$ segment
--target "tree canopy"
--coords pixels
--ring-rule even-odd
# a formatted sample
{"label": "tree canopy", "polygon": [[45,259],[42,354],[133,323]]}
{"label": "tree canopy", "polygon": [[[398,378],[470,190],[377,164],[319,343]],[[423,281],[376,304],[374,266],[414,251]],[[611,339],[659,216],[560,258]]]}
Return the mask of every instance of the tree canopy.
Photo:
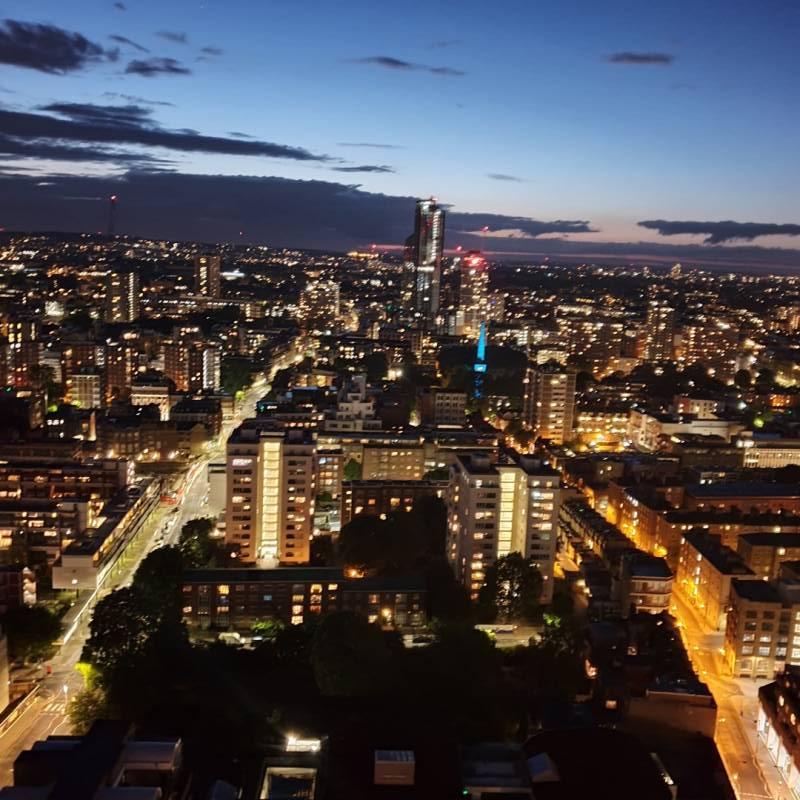
{"label": "tree canopy", "polygon": [[541,574],[534,564],[533,559],[527,559],[519,553],[512,552],[498,560],[486,570],[484,586],[480,589],[478,603],[481,615],[486,621],[499,620],[506,621],[519,620],[534,621],[538,614],[543,582]]}

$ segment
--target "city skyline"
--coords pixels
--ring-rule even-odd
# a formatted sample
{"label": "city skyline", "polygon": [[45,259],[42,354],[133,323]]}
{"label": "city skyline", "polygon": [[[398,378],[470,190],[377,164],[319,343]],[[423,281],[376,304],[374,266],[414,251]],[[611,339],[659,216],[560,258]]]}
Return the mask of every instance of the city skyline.
{"label": "city skyline", "polygon": [[[628,10],[618,3],[601,10],[578,0],[555,10],[514,2],[499,15],[467,2],[456,19],[443,8],[418,5],[395,13],[360,2],[313,10],[315,24],[308,25],[307,10],[274,3],[258,9],[213,4],[104,3],[90,10],[40,2],[34,15],[23,2],[7,3],[0,27],[0,228],[103,231],[109,194],[118,194],[117,233],[339,249],[370,245],[401,247],[415,198],[437,195],[449,214],[446,247],[477,247],[496,256],[636,260],[683,259],[702,264],[800,267],[800,215],[794,187],[799,176],[793,141],[799,113],[793,100],[797,61],[791,45],[800,12],[780,2],[756,9],[742,2]],[[424,32],[415,22],[425,12]]]}

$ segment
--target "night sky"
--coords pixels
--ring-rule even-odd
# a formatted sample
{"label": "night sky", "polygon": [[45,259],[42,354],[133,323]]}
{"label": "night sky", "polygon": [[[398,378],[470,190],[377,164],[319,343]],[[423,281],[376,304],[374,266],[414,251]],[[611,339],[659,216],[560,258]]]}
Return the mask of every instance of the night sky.
{"label": "night sky", "polygon": [[[95,230],[103,225],[105,196],[119,194],[118,230],[150,235],[324,247],[400,244],[410,229],[413,198],[434,195],[451,208],[447,244],[476,245],[493,252],[609,254],[800,263],[799,253],[775,253],[771,248],[800,249],[800,6],[793,0],[730,0],[626,2],[421,2],[242,0],[90,2],[86,0],[5,0],[0,20],[0,226],[10,229]],[[488,224],[488,236],[473,235]]]}

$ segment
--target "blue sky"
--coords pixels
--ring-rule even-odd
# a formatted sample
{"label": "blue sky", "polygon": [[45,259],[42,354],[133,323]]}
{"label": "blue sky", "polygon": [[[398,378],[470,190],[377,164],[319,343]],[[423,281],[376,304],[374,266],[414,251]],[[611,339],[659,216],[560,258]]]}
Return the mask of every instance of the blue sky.
{"label": "blue sky", "polygon": [[[587,220],[594,232],[568,234],[572,240],[700,243],[703,235],[664,236],[637,225],[640,220],[732,220],[741,222],[800,223],[798,132],[800,128],[800,6],[791,0],[602,2],[579,0],[552,2],[402,2],[255,0],[127,0],[124,12],[111,2],[5,1],[0,17],[75,31],[104,48],[116,47],[109,35],[124,36],[150,51],[146,54],[123,44],[118,61],[99,61],[60,75],[0,63],[0,105],[25,112],[57,101],[100,105],[128,103],[113,93],[174,105],[147,105],[159,126],[227,138],[232,131],[344,160],[321,162],[194,152],[172,154],[174,168],[187,173],[272,176],[356,183],[364,190],[396,196],[435,195],[461,212],[486,212],[548,220]],[[172,57],[193,74],[144,77],[123,71],[130,60]],[[47,171],[95,174],[121,168],[84,162],[57,165],[47,162]],[[755,244],[799,248],[800,236],[760,237]],[[422,66],[402,69],[357,60],[384,56]],[[390,166],[394,172],[338,173],[334,168],[366,165]],[[610,55],[628,53],[662,63],[611,63]],[[159,37],[159,30],[185,34],[186,44]],[[344,142],[390,144],[393,148],[343,147]],[[220,48],[223,54],[200,57],[203,47]],[[443,68],[464,74],[438,74],[421,67]]]}

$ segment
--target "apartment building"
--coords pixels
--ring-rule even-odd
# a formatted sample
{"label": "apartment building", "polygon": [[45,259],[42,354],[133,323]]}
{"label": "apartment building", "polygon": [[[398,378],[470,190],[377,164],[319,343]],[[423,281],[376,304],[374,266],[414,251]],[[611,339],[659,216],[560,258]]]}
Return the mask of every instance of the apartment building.
{"label": "apartment building", "polygon": [[576,372],[551,361],[542,365],[530,366],[527,371],[524,400],[524,417],[527,424],[538,438],[546,439],[555,444],[562,444],[572,438],[575,409]]}
{"label": "apartment building", "polygon": [[427,497],[443,497],[446,493],[449,482],[424,480],[416,481],[362,481],[343,482],[342,487],[341,510],[341,524],[345,526],[353,517],[363,514],[382,518],[397,510],[410,511],[419,499]]}
{"label": "apartment building", "polygon": [[561,496],[558,474],[544,462],[527,456],[513,455],[494,464],[486,454],[458,454],[451,467],[448,495],[448,557],[458,579],[476,596],[484,582],[486,570],[498,559],[514,551],[533,559],[544,580],[542,601],[546,603],[552,599],[553,585],[553,571],[556,549],[556,527]]}
{"label": "apartment building", "polygon": [[676,579],[677,587],[686,601],[695,608],[699,616],[712,630],[724,630],[729,606],[732,581],[755,579],[759,577],[748,565],[740,554],[723,544],[721,536],[711,534],[701,530],[688,532],[682,537]]}
{"label": "apartment building", "polygon": [[788,790],[793,797],[800,796],[800,668],[790,665],[781,673],[777,675],[774,682],[761,686],[758,691],[759,707],[757,722],[757,735],[772,759],[786,784]]}
{"label": "apartment building", "polygon": [[744,534],[738,538],[737,546],[738,552],[750,569],[760,578],[771,580],[779,577],[781,566],[784,562],[800,560],[800,533],[757,532]]}
{"label": "apartment building", "polygon": [[232,433],[227,444],[227,479],[226,542],[238,546],[240,562],[250,564],[263,560],[292,564],[308,563],[309,558],[316,490],[315,477],[315,443],[311,432],[301,429],[276,432],[259,420],[247,420]]}
{"label": "apartment building", "polygon": [[418,404],[421,421],[423,425],[437,426],[446,425],[463,425],[465,421],[466,406],[467,396],[465,392],[435,387],[431,387],[420,392],[418,396]]}

